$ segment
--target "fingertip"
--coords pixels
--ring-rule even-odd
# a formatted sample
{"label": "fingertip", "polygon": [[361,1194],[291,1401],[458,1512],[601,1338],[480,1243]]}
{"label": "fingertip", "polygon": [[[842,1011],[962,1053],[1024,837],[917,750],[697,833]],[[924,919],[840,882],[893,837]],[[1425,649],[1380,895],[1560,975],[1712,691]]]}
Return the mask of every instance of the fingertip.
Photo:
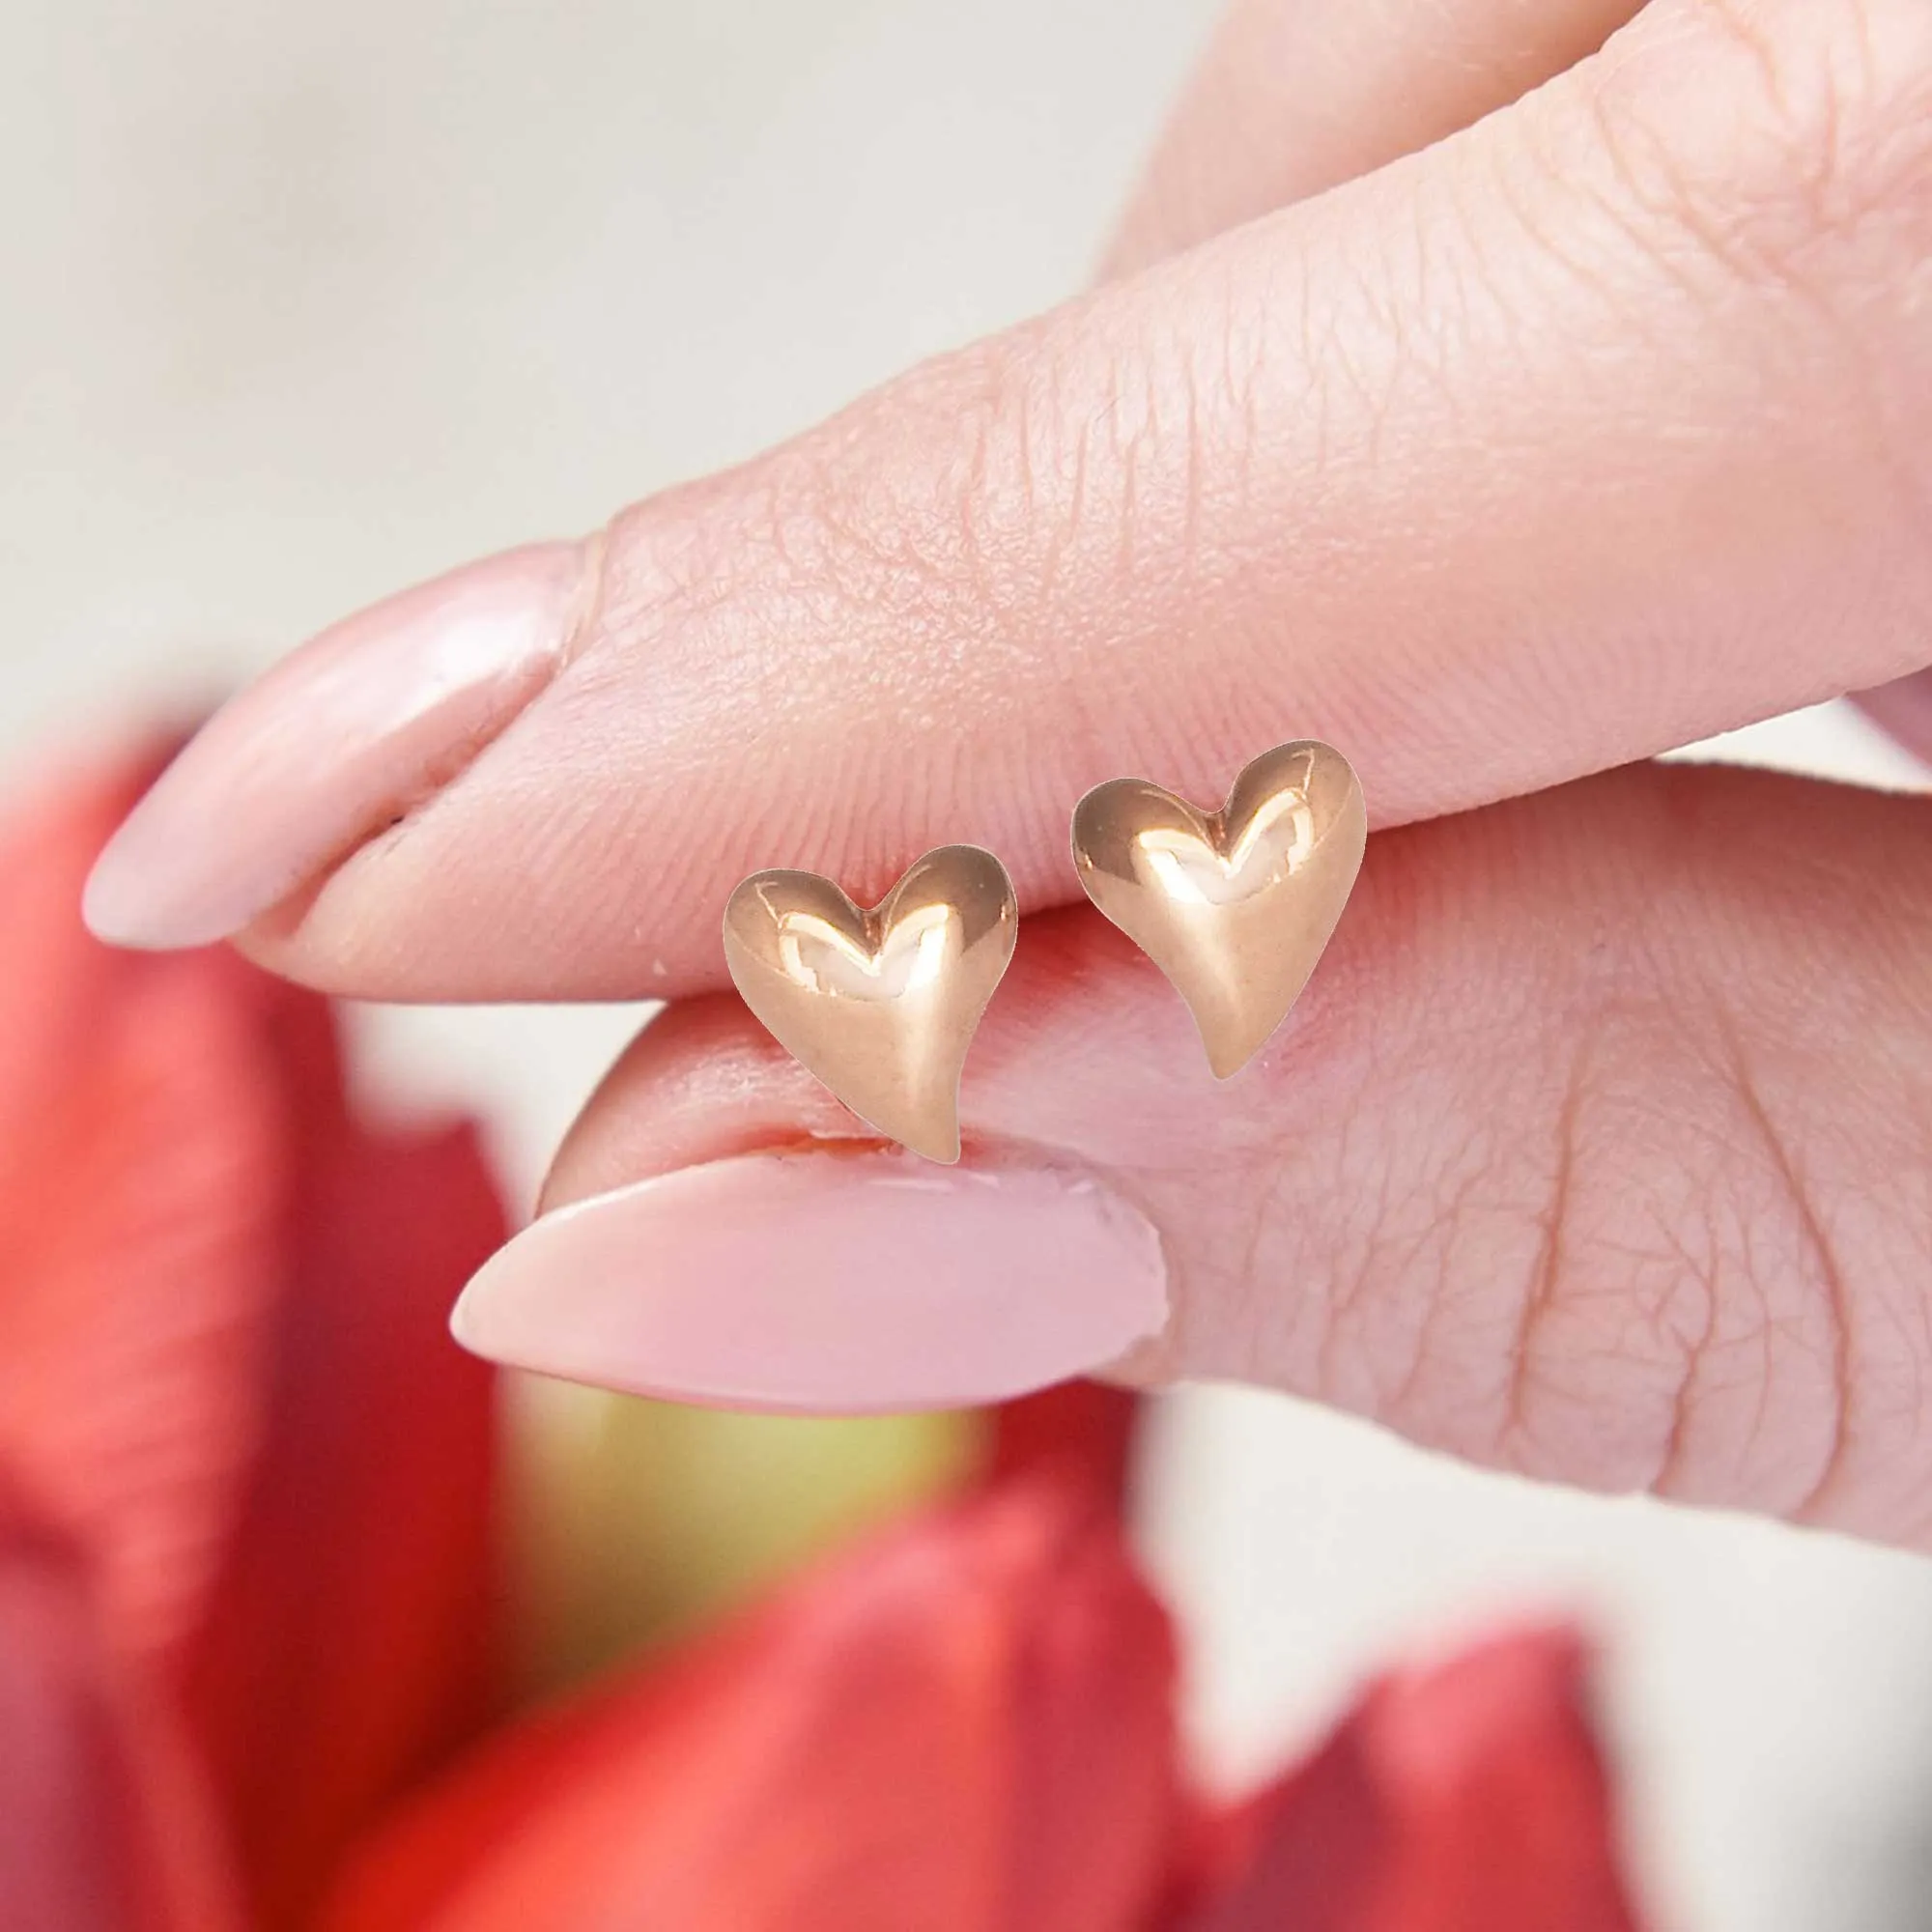
{"label": "fingertip", "polygon": [[83,916],[96,935],[116,945],[161,949],[200,945],[235,934],[309,883],[374,833],[411,810],[519,713],[550,674],[570,639],[585,576],[584,546],[550,542],[505,553],[399,594],[326,631],[234,697],[193,738],[135,808],[101,854],[84,891]]}
{"label": "fingertip", "polygon": [[673,1170],[546,1214],[491,1260],[469,1283],[451,1317],[451,1332],[467,1350],[506,1365],[653,1396],[762,1409],[836,1414],[965,1406],[1010,1398],[1128,1357],[1167,1323],[1167,1270],[1159,1235],[1136,1208],[1087,1175],[1025,1161],[945,1169],[897,1150],[754,1153]]}

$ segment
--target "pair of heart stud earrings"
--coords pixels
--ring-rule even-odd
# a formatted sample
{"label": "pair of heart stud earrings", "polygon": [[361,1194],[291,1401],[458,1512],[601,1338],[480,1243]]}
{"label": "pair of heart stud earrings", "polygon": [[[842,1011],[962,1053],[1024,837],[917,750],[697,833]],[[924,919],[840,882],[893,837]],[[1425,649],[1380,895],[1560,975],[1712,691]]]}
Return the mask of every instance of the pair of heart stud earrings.
{"label": "pair of heart stud earrings", "polygon": [[[1206,813],[1148,780],[1115,779],[1085,794],[1072,813],[1075,868],[1094,905],[1151,956],[1190,1008],[1215,1076],[1225,1079],[1244,1065],[1290,1011],[1336,927],[1363,858],[1367,817],[1357,775],[1338,751],[1313,740],[1272,749],[1241,770],[1222,810]],[[1013,953],[1019,918],[1014,889],[1002,863],[982,847],[960,844],[926,852],[873,909],[861,909],[831,880],[801,870],[760,870],[735,888],[724,917],[724,949],[731,977],[753,1014],[838,1098],[878,1131],[936,1162],[959,1157],[958,1085],[969,1042]]]}

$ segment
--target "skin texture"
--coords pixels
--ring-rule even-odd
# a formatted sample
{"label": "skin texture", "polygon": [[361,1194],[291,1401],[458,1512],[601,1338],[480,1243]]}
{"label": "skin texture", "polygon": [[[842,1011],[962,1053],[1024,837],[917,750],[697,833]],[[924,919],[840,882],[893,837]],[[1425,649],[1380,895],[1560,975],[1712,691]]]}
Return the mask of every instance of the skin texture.
{"label": "skin texture", "polygon": [[[186,908],[223,903],[254,954],[300,979],[372,997],[677,997],[585,1112],[552,1178],[554,1205],[697,1161],[855,1128],[723,995],[718,909],[746,871],[804,866],[869,900],[929,845],[969,839],[1000,853],[1032,918],[966,1070],[967,1153],[1093,1175],[1160,1231],[1173,1321],[1130,1373],[1235,1376],[1324,1398],[1466,1456],[1569,1481],[1736,1504],[1929,1548],[1932,1032],[1926,805],[1780,780],[1614,766],[1797,704],[1920,671],[1932,638],[1932,16],[1918,0],[1657,0],[1647,9],[1463,2],[1399,11],[1309,1],[1235,16],[1159,150],[1098,290],[1011,333],[922,367],[769,457],[627,510],[574,554],[581,571],[447,743],[423,740],[435,704],[372,679],[354,783],[308,802],[305,885],[237,912],[236,878],[275,872],[250,809],[224,844],[190,841],[305,702],[316,661],[247,693],[146,807],[103,923],[148,944],[187,936]],[[1296,735],[1335,742],[1359,768],[1377,835],[1343,928],[1284,1036],[1225,1090],[1206,1077],[1185,1013],[1146,961],[1075,899],[1065,814],[1089,784],[1131,771],[1209,803],[1256,751]],[[1884,712],[1907,736],[1924,705],[1894,685]],[[383,611],[356,626],[356,650],[380,666]],[[385,761],[381,719],[413,721]]]}
{"label": "skin texture", "polygon": [[[1932,1532],[1932,1444],[1923,1406],[1932,1368],[1932,1042],[1924,1031],[1925,959],[1932,951],[1932,825],[1920,803],[1732,770],[1658,768],[1613,774],[1507,808],[1379,838],[1327,959],[1282,1035],[1228,1087],[1209,1077],[1185,1013],[1149,961],[1084,909],[1037,920],[983,1027],[963,1091],[968,1160],[1079,1164],[1162,1231],[1179,1318],[1136,1372],[1263,1381],[1367,1413],[1435,1446],[1534,1475],[1745,1506],[1919,1544]],[[585,1111],[553,1171],[547,1206],[729,1152],[854,1129],[731,999],[677,1006],[644,1033]]]}
{"label": "skin texture", "polygon": [[1122,274],[1374,170],[1458,132],[1593,53],[1639,10],[1634,0],[1237,0],[1226,14],[1178,104],[1106,257],[1110,271]]}
{"label": "skin texture", "polygon": [[[426,707],[372,686],[368,730],[401,716],[393,762],[314,741],[313,768],[353,767],[354,784],[309,805],[315,845],[349,856],[253,935],[258,957],[342,992],[402,998],[671,997],[721,985],[716,912],[740,877],[767,866],[819,870],[868,901],[933,844],[979,842],[1003,857],[1026,910],[1071,899],[1065,814],[1089,786],[1128,771],[1208,800],[1258,749],[1298,735],[1334,742],[1355,762],[1378,826],[1443,814],[1569,779],[1921,666],[1932,601],[1932,339],[1921,324],[1932,274],[1932,19],[1915,0],[1789,0],[1776,55],[1711,6],[1673,5],[1520,103],[1433,148],[1111,285],[1008,335],[920,368],[766,459],[626,510],[581,555],[585,580],[559,628],[527,640],[548,673],[519,710],[432,749],[415,726]],[[220,865],[225,849],[193,835],[218,818],[246,849],[275,818],[259,793],[230,796],[238,770],[264,771],[328,668],[311,657],[244,696],[162,787],[175,812],[135,824],[184,865]],[[381,615],[352,631],[372,659]]]}

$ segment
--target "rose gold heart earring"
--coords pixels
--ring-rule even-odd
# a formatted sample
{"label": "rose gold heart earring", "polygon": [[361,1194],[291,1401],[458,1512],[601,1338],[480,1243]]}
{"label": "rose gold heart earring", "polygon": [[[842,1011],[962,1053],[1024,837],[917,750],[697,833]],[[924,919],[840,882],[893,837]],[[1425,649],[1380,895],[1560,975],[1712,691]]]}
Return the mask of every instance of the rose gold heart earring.
{"label": "rose gold heart earring", "polygon": [[1226,1079],[1246,1064],[1284,1019],[1306,983],[1339,922],[1364,855],[1367,814],[1357,776],[1342,753],[1318,741],[1295,741],[1267,752],[1241,770],[1222,810],[1206,813],[1148,780],[1121,779],[1103,783],[1082,797],[1072,816],[1072,852],[1083,887],[1098,910],[1143,948],[1190,1008],[1215,1077]]}
{"label": "rose gold heart earring", "polygon": [[724,914],[724,942],[730,976],[749,1008],[777,1039],[849,1108],[880,1132],[936,1162],[959,1158],[958,1086],[968,1045],[1014,951],[1017,900],[1008,872],[992,853],[972,845],[950,845],[920,857],[875,908],[862,909],[829,879],[802,870],[763,870],[742,881]]}

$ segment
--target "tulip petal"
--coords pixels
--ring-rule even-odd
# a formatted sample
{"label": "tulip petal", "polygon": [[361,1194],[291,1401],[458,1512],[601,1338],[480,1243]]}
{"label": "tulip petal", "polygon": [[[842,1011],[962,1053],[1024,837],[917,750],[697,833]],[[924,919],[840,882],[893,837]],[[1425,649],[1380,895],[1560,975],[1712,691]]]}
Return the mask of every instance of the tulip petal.
{"label": "tulip petal", "polygon": [[751,1622],[718,1634],[662,1671],[640,1673],[579,1709],[528,1724],[373,1847],[325,1920],[331,1932],[524,1932],[532,1925],[617,1925],[654,1932],[1139,1932],[1161,1891],[1179,1820],[1172,1727],[1173,1641],[1163,1612],[1134,1574],[1109,1515],[1077,1491],[1034,1483],[921,1518],[795,1585]]}
{"label": "tulip petal", "polygon": [[220,1932],[240,1924],[210,1806],[164,1709],[141,1690],[137,1667],[109,1648],[99,1623],[81,1561],[73,1548],[32,1519],[18,1498],[0,1491],[0,1922],[11,1932]]}
{"label": "tulip petal", "polygon": [[991,1439],[985,1480],[995,1485],[1031,1473],[1052,1472],[1088,1485],[1120,1514],[1126,1506],[1138,1426],[1146,1400],[1134,1391],[1089,1379],[1073,1379],[990,1408]]}
{"label": "tulip petal", "polygon": [[1634,1932],[1639,1922],[1620,1871],[1611,1784],[1588,1717],[1585,1652],[1573,1633],[1536,1630],[1494,1640],[1438,1666],[1390,1677],[1373,1688],[1313,1758],[1221,1823],[1207,1847],[1192,1907],[1176,1919],[1189,1932]]}
{"label": "tulip petal", "polygon": [[412,1781],[437,1770],[489,1717],[503,1649],[493,1554],[495,1376],[449,1341],[446,1311],[463,1282],[504,1236],[503,1214],[473,1134],[467,1128],[378,1136],[333,1111],[333,1085],[307,1085],[291,1102],[314,1094],[290,1224],[291,1279],[278,1326],[271,1382],[273,1422],[184,1680],[198,1743],[219,1783],[261,1925],[304,1923],[345,1845]]}
{"label": "tulip petal", "polygon": [[171,955],[119,953],[92,940],[79,921],[80,889],[94,857],[149,775],[146,761],[49,787],[0,834],[0,1470],[85,1551],[111,1648],[186,1693],[188,1720],[231,1815],[258,1923],[287,1923],[310,1906],[343,1842],[402,1787],[474,1732],[492,1681],[492,1375],[448,1341],[445,1311],[465,1279],[502,1237],[505,1223],[473,1137],[463,1131],[378,1134],[351,1113],[327,1001],[269,978],[224,949]]}
{"label": "tulip petal", "polygon": [[260,1427],[258,1364],[277,1270],[276,1207],[285,1168],[275,1094],[255,1043],[259,1005],[283,996],[228,955],[117,955],[86,935],[77,914],[81,883],[100,844],[140,787],[143,766],[51,788],[0,832],[0,1459],[48,1515],[83,1539],[98,1569],[105,1612],[117,1645],[146,1655],[178,1641],[198,1608]]}

